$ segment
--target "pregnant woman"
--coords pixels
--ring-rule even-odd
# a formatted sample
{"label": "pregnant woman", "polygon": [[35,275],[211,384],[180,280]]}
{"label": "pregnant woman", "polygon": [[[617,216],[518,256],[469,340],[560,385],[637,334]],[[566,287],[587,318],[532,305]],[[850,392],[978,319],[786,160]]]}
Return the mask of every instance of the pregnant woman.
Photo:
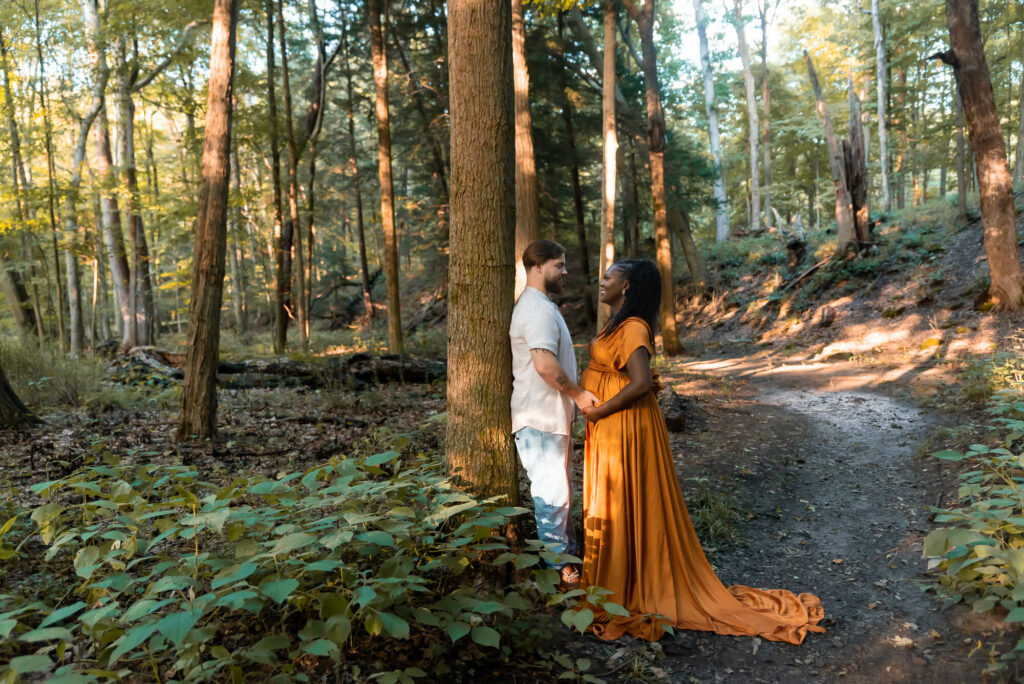
{"label": "pregnant woman", "polygon": [[599,397],[601,404],[582,410],[587,420],[583,491],[585,546],[582,585],[604,587],[614,592],[607,598],[627,608],[629,617],[598,612],[591,630],[601,638],[610,640],[626,634],[649,640],[659,639],[666,623],[680,629],[704,630],[729,635],[747,635],[799,644],[809,632],[825,632],[817,623],[825,616],[819,599],[811,594],[796,595],[786,590],[764,590],[738,585],[726,587],[718,579],[703,552],[691,522],[677,480],[666,425],[655,395],[657,384],[649,369],[661,289],[658,268],[649,261],[637,260],[613,264],[601,281],[601,301],[613,310],[609,322],[590,345],[590,363],[579,384]]}

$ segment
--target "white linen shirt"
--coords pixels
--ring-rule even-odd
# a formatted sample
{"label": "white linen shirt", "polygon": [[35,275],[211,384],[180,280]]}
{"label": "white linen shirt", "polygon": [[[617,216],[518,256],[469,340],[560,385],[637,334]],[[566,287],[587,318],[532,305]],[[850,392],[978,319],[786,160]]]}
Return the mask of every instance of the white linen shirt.
{"label": "white linen shirt", "polygon": [[554,302],[541,291],[527,286],[514,307],[510,328],[513,371],[513,388],[511,402],[512,432],[528,427],[555,434],[570,435],[575,407],[571,397],[549,386],[534,368],[530,349],[544,349],[554,353],[569,378],[575,382],[577,378],[577,365],[570,333],[562,316]]}

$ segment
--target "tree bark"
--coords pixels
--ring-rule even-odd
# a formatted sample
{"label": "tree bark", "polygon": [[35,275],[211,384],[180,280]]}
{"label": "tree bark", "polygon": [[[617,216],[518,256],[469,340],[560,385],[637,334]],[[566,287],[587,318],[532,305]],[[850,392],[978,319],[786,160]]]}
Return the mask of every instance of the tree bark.
{"label": "tree bark", "polygon": [[237,13],[237,0],[215,0],[212,24],[208,92],[202,160],[202,181],[199,189],[188,340],[180,419],[176,439],[183,440],[191,438],[208,439],[215,436],[217,407],[216,374],[219,358],[220,315],[225,267],[226,233],[228,203],[233,84]]}
{"label": "tree bark", "polygon": [[286,245],[283,225],[280,168],[280,155],[275,80],[275,53],[274,36],[275,4],[274,0],[266,0],[267,27],[266,58],[268,81],[268,110],[271,156],[273,228],[273,248],[275,264],[275,292],[273,304],[274,338],[274,351],[278,354],[284,353],[287,343],[288,312],[286,307],[290,297],[290,268],[286,269],[285,249],[291,250],[290,240]]}
{"label": "tree bark", "polygon": [[381,192],[381,214],[384,243],[384,267],[388,296],[388,316],[389,352],[402,356],[404,352],[401,319],[397,243],[394,204],[394,193],[392,173],[388,90],[387,83],[388,71],[382,22],[383,0],[370,0],[369,9],[372,53],[376,91],[376,110],[378,141],[378,169]]}
{"label": "tree bark", "polygon": [[716,203],[716,241],[721,242],[729,238],[729,215],[719,130],[718,112],[707,35],[707,27],[708,21],[703,6],[703,0],[693,0],[696,16],[701,59],[705,106],[709,127],[709,143],[715,169],[714,192]]}
{"label": "tree bark", "polygon": [[751,209],[749,230],[759,230],[761,217],[758,140],[759,136],[758,116],[753,77],[750,64],[749,49],[746,41],[741,0],[734,0],[734,13],[732,20],[737,36],[739,53],[741,60],[747,108],[749,157],[750,161],[750,193]]}
{"label": "tree bark", "polygon": [[662,282],[660,318],[663,352],[666,356],[677,356],[682,350],[676,329],[674,287],[672,270],[671,244],[668,230],[666,189],[664,167],[664,157],[666,146],[664,113],[662,107],[657,72],[656,48],[654,41],[654,0],[645,0],[642,9],[637,7],[632,0],[624,0],[624,4],[639,27],[643,59],[646,102],[649,164],[652,189],[653,213],[655,233],[656,258]]}
{"label": "tree bark", "polygon": [[529,78],[525,47],[526,36],[523,0],[509,0],[511,4],[511,22],[514,83],[515,131],[515,160],[516,234],[515,245],[516,267],[514,298],[518,298],[525,286],[526,273],[521,261],[522,253],[527,245],[540,238],[539,209],[529,92]]}
{"label": "tree bark", "polygon": [[[763,211],[766,226],[771,224],[772,218],[771,194],[773,181],[772,172],[771,141],[770,110],[770,90],[768,81],[767,50],[768,37],[767,33],[769,0],[759,0],[759,13],[762,39],[760,49],[762,76],[761,86],[764,115],[761,121],[762,127],[763,185]],[[784,228],[779,226],[779,231]]]}
{"label": "tree bark", "polygon": [[897,69],[897,105],[896,109],[899,113],[899,117],[893,122],[898,125],[896,166],[895,170],[896,182],[896,205],[897,209],[905,208],[906,190],[906,177],[907,149],[908,143],[907,138],[906,69],[902,66]]}
{"label": "tree bark", "polygon": [[856,243],[861,246],[869,242],[869,217],[868,194],[867,151],[861,123],[861,104],[854,90],[851,78],[848,88],[848,95],[850,114],[850,129],[849,140],[844,142],[845,176],[851,200],[851,207],[854,223],[854,232]]}
{"label": "tree bark", "polygon": [[451,143],[451,246],[448,305],[447,466],[455,481],[482,496],[496,496],[513,505],[518,501],[517,467],[511,443],[511,354],[508,333],[513,303],[515,224],[515,159],[511,12],[510,3],[487,0],[450,0],[448,18]]}
{"label": "tree bark", "polygon": [[[617,22],[616,0],[605,0],[603,6],[604,28],[604,44],[601,68],[602,78],[602,129],[603,141],[602,196],[599,265],[598,279],[602,278],[615,259],[614,230],[618,140],[616,125],[616,62],[615,58]],[[610,315],[609,306],[599,303],[597,314],[597,331],[603,329]]]}
{"label": "tree bark", "polygon": [[1018,256],[1015,204],[1005,145],[995,104],[994,94],[982,42],[977,0],[945,0],[951,49],[939,56],[953,68],[962,101],[977,169],[984,242],[991,278],[989,294],[997,310],[1020,310],[1024,294],[1024,276]]}
{"label": "tree bark", "polygon": [[32,414],[22,402],[9,383],[2,367],[0,367],[0,429],[13,429],[21,427],[27,424],[33,424],[42,422]]}
{"label": "tree bark", "polygon": [[1024,72],[1022,72],[1019,94],[1018,105],[1018,121],[1013,178],[1013,182],[1015,186],[1021,186],[1024,182]]}
{"label": "tree bark", "polygon": [[856,247],[856,235],[852,205],[845,171],[842,151],[836,137],[826,103],[823,96],[809,52],[804,51],[805,58],[812,86],[817,102],[817,111],[823,122],[829,154],[829,160],[835,188],[835,212],[837,224],[837,252],[845,252],[851,245]]}
{"label": "tree bark", "polygon": [[961,224],[966,224],[968,219],[967,210],[967,199],[968,185],[966,155],[965,122],[963,104],[954,80],[954,94],[956,113],[956,164],[957,186],[957,201],[958,219]]}
{"label": "tree bark", "polygon": [[701,288],[705,287],[707,283],[707,278],[704,267],[696,250],[692,235],[690,217],[684,209],[673,207],[669,212],[669,222],[681,246],[694,285]]}
{"label": "tree bark", "polygon": [[[238,332],[243,333],[248,332],[248,301],[244,270],[245,262],[242,252],[242,241],[240,236],[243,232],[241,212],[241,207],[236,203],[232,203],[229,212],[228,226],[227,230],[231,245],[228,252],[230,260],[231,279],[234,291],[233,304],[235,323]],[[231,187],[230,191],[235,195],[236,200],[240,197],[241,183],[237,151],[233,147],[230,153]]]}
{"label": "tree bark", "polygon": [[105,105],[97,119],[94,132],[94,149],[96,158],[97,172],[101,186],[102,225],[108,256],[112,282],[117,297],[120,315],[122,336],[120,347],[123,351],[137,345],[138,341],[131,309],[131,283],[116,192],[116,181],[113,166],[110,143],[109,126]]}
{"label": "tree bark", "polygon": [[892,211],[892,196],[889,180],[889,162],[887,116],[887,94],[885,49],[879,7],[879,0],[872,0],[871,12],[874,35],[874,45],[876,61],[877,109],[879,144],[879,161],[884,210],[888,213]]}

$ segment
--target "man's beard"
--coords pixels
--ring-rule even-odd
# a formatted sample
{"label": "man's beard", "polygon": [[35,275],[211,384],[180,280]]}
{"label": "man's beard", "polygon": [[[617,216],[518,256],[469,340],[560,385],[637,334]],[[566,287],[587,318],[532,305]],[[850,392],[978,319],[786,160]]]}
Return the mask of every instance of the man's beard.
{"label": "man's beard", "polygon": [[558,276],[557,278],[551,279],[545,281],[545,288],[549,294],[560,295],[563,293],[563,284],[562,277]]}

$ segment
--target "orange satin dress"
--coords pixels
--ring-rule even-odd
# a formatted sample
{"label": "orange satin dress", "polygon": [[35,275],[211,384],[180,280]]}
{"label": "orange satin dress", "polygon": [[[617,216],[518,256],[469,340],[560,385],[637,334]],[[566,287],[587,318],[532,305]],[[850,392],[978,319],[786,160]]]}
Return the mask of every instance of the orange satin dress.
{"label": "orange satin dress", "polygon": [[[727,588],[720,582],[706,558],[690,520],[675,472],[667,429],[654,391],[622,410],[586,426],[583,497],[585,550],[582,577],[583,586],[601,586],[614,592],[607,598],[629,610],[629,618],[598,611],[591,630],[602,639],[613,640],[626,633],[647,640],[659,639],[667,622],[676,628],[709,631],[727,635],[746,635],[800,644],[808,632],[825,632],[818,624],[825,615],[819,599],[811,594],[794,594],[785,590],[763,590],[737,585]],[[581,385],[603,401],[612,397],[630,382],[624,368],[631,353],[642,346],[653,354],[648,324],[639,318],[629,318],[608,336],[591,341],[590,362],[581,379]]]}

